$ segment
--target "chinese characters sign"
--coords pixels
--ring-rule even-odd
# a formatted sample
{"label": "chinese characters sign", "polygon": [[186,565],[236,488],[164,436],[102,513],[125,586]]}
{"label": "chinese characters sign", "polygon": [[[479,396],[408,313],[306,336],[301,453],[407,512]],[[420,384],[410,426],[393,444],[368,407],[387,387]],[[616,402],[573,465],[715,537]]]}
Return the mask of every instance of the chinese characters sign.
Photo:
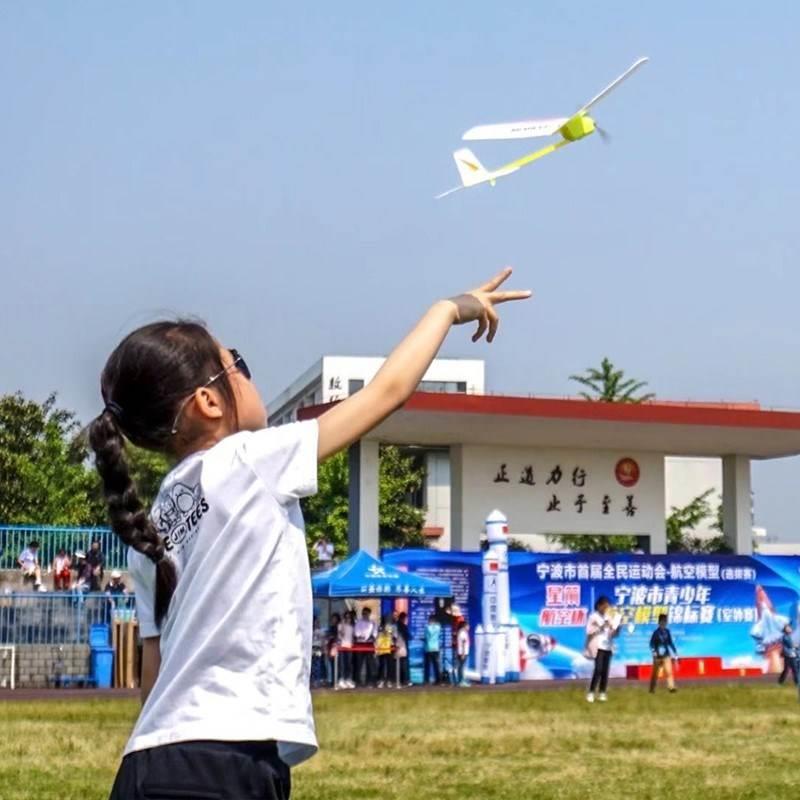
{"label": "chinese characters sign", "polygon": [[664,459],[663,454],[614,452],[590,450],[538,449],[491,446],[463,446],[461,473],[463,484],[462,504],[465,529],[481,525],[486,513],[493,508],[500,508],[509,520],[512,530],[519,534],[582,533],[617,534],[649,534],[664,537],[665,502],[664,495]]}
{"label": "chinese characters sign", "polygon": [[[583,657],[587,619],[600,595],[608,597],[621,620],[620,635],[614,640],[616,669],[623,675],[626,666],[651,662],[649,643],[660,614],[665,614],[681,655],[692,658],[719,657],[726,667],[774,670],[784,624],[800,622],[800,557],[663,555],[659,556],[531,553],[513,552],[509,554],[511,613],[519,622],[528,648],[527,678],[587,677],[592,664]],[[481,554],[405,550],[397,554],[412,572],[422,568],[429,576],[456,566],[469,574],[468,615],[473,629],[481,620]],[[384,559],[392,564],[395,553],[388,553]]]}

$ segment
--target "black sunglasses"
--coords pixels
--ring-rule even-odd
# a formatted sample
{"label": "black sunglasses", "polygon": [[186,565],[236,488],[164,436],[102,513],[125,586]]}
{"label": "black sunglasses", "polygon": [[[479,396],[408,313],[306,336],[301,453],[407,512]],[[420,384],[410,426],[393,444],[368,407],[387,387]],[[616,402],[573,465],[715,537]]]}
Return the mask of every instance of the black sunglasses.
{"label": "black sunglasses", "polygon": [[[251,372],[243,357],[235,348],[228,348],[232,358],[232,363],[208,379],[201,389],[208,387],[224,375],[235,369],[239,371],[247,380],[251,380],[252,376]],[[172,426],[171,433],[173,435],[177,434],[179,420],[186,406],[195,394],[192,394],[184,400],[179,408]]]}
{"label": "black sunglasses", "polygon": [[248,380],[252,380],[252,374],[244,358],[236,348],[229,348],[229,350],[234,362],[211,380],[215,380],[235,367]]}

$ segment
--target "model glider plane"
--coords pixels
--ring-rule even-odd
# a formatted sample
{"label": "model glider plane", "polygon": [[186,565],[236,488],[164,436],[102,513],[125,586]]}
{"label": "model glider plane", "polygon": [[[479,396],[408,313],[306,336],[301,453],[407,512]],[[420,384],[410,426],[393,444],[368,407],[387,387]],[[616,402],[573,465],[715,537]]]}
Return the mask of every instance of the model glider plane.
{"label": "model glider plane", "polygon": [[570,117],[523,120],[523,121],[482,125],[471,128],[463,136],[463,140],[502,140],[535,138],[561,135],[559,140],[541,149],[492,170],[487,170],[469,149],[463,148],[454,152],[453,156],[463,184],[437,195],[438,199],[457,191],[487,182],[493,186],[499,178],[505,177],[572,142],[577,141],[597,131],[602,132],[588,112],[599,101],[648,61],[646,56],[634,62],[628,69],[602,90]]}

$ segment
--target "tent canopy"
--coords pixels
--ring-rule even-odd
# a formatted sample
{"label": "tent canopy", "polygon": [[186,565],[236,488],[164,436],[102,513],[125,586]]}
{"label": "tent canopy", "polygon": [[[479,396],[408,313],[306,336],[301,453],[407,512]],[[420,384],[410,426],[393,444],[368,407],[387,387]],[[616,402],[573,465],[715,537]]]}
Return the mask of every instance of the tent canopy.
{"label": "tent canopy", "polygon": [[323,598],[416,597],[452,597],[452,590],[449,583],[398,570],[381,562],[363,550],[359,550],[336,567],[311,577],[314,596]]}

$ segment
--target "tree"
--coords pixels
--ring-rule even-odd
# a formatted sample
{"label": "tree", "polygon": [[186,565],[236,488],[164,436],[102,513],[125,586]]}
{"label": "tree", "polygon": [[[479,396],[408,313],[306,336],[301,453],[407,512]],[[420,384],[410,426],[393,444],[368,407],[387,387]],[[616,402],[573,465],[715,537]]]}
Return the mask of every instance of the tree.
{"label": "tree", "polygon": [[560,534],[548,536],[550,541],[558,544],[565,549],[574,552],[597,553],[632,552],[637,548],[638,537],[634,535],[600,535],[578,534]]}
{"label": "tree", "polygon": [[[424,510],[415,506],[409,498],[423,486],[424,469],[398,447],[387,445],[381,447],[379,473],[379,538],[381,547],[424,547],[426,543],[422,530],[424,523]],[[347,540],[349,507],[348,484],[349,473],[347,452],[340,452],[320,465],[318,473],[318,493],[301,501],[306,526],[310,557],[314,560],[313,543],[323,534],[333,543],[337,552],[343,555],[347,550]]]}
{"label": "tree", "polygon": [[381,547],[426,547],[426,541],[422,531],[425,519],[425,511],[411,503],[411,496],[422,488],[425,475],[424,467],[416,463],[413,457],[405,454],[397,446],[382,446],[380,456],[379,483],[379,534]]}
{"label": "tree", "polygon": [[100,510],[94,486],[96,480],[86,466],[87,450],[84,440],[78,436],[80,426],[73,412],[56,408],[56,394],[52,394],[41,404],[27,399],[20,393],[0,397],[0,522],[11,524],[92,525],[97,522]]}
{"label": "tree", "polygon": [[[693,499],[686,505],[682,507],[673,507],[671,513],[666,522],[668,552],[708,553],[706,554],[731,552],[731,548],[725,540],[722,534],[720,509],[713,510],[709,500],[714,493],[714,489],[709,489]],[[693,534],[696,528],[705,520],[713,516],[715,520],[711,528],[720,531],[719,535],[709,538],[701,538]]]}
{"label": "tree", "polygon": [[594,401],[622,403],[642,403],[654,398],[656,394],[650,393],[636,395],[647,386],[647,382],[636,380],[632,378],[625,378],[624,371],[615,369],[613,364],[607,357],[602,360],[600,369],[588,368],[584,375],[572,375],[569,379],[587,388],[590,392],[582,391],[578,394],[587,400]]}

